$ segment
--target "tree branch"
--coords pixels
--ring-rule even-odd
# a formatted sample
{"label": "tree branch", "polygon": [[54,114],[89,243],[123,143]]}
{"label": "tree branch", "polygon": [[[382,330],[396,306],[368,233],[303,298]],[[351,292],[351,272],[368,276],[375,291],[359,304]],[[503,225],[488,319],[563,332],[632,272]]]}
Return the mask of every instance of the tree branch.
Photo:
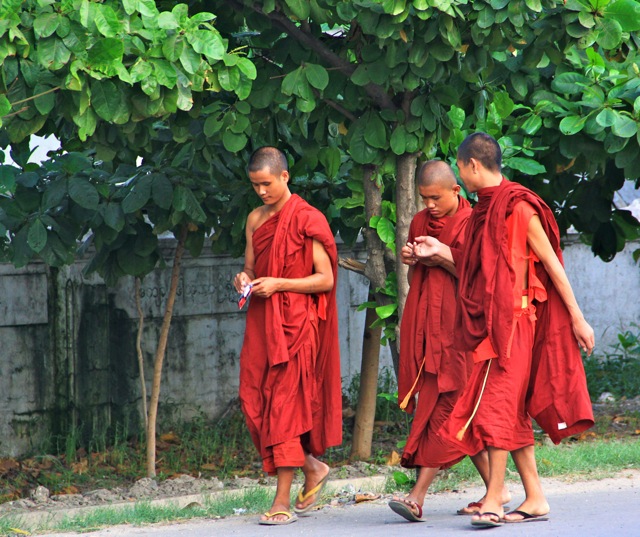
{"label": "tree branch", "polygon": [[[355,65],[341,58],[328,48],[319,40],[302,29],[279,11],[273,11],[269,13],[264,13],[261,6],[257,4],[252,4],[252,9],[264,16],[280,27],[286,33],[314,52],[327,64],[337,68],[345,77],[350,77],[356,69]],[[383,88],[376,84],[370,83],[363,87],[369,97],[373,100],[380,109],[385,109],[396,110],[397,108],[393,101]],[[228,0],[236,11],[242,10],[245,6],[235,0]]]}

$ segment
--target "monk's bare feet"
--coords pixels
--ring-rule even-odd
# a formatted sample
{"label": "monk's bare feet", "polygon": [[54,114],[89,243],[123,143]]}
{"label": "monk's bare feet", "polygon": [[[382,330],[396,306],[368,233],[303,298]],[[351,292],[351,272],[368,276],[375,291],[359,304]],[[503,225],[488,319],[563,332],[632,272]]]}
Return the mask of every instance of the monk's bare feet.
{"label": "monk's bare feet", "polygon": [[[483,507],[483,503],[486,497],[484,495],[479,501],[470,503],[465,507],[462,508],[457,511],[457,514],[462,515],[473,515],[484,510]],[[511,494],[506,485],[503,489],[502,498],[502,502],[503,506],[511,501]]]}
{"label": "monk's bare feet", "polygon": [[295,512],[299,514],[309,511],[319,500],[323,489],[328,479],[330,469],[328,465],[308,455],[303,470],[305,481],[303,486],[298,495],[295,505]]}
{"label": "monk's bare feet", "polygon": [[520,522],[526,519],[532,519],[544,517],[550,512],[550,505],[545,501],[533,501],[525,500],[517,509],[505,515],[504,518],[507,522]]}

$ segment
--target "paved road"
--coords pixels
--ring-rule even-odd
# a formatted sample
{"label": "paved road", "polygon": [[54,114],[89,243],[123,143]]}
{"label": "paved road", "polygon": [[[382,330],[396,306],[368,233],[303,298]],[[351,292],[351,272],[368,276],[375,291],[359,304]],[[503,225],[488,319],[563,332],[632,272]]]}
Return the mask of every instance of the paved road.
{"label": "paved road", "polygon": [[[122,526],[91,533],[90,537],[182,537],[236,536],[241,537],[269,536],[288,537],[296,536],[315,537],[394,537],[468,535],[481,531],[471,526],[469,517],[452,515],[457,508],[476,498],[479,489],[469,489],[461,493],[437,494],[429,497],[426,523],[408,523],[393,513],[383,501],[368,502],[340,507],[326,507],[288,526],[270,527],[257,525],[257,516],[243,516],[212,520],[138,528]],[[491,535],[550,537],[640,537],[640,472],[626,472],[625,477],[592,482],[568,483],[545,480],[544,487],[552,510],[549,521],[505,525],[491,530]],[[521,490],[515,486],[511,488],[514,494],[513,509],[521,497]],[[70,537],[77,534],[65,533],[47,537]]]}

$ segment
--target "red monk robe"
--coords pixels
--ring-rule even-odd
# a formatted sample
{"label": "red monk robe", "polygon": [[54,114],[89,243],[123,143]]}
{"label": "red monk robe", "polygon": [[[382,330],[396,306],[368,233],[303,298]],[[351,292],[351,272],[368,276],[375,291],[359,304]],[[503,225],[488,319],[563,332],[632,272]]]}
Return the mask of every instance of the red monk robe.
{"label": "red monk robe", "polygon": [[[474,351],[474,370],[465,390],[441,432],[448,439],[455,442],[466,453],[472,455],[489,446],[510,451],[534,444],[530,416],[546,431],[554,442],[587,429],[593,425],[593,415],[580,353],[572,329],[569,313],[545,270],[527,244],[527,229],[532,215],[537,214],[558,258],[562,262],[558,228],[552,213],[546,204],[530,190],[505,179],[499,186],[478,190],[479,199],[468,225],[467,236],[476,239],[467,243],[459,271],[459,300],[456,318],[456,327],[461,348]],[[528,267],[528,282],[524,278]]]}
{"label": "red monk robe", "polygon": [[[331,291],[317,295],[289,292],[279,292],[266,299],[256,296],[251,297],[247,314],[245,336],[240,358],[240,401],[253,442],[262,456],[264,471],[274,475],[277,466],[298,467],[304,463],[289,445],[301,442],[303,448],[314,456],[321,455],[328,447],[341,444],[342,438],[342,401],[336,300],[337,252],[334,238],[324,216],[297,195],[292,195],[282,209],[254,231],[255,277],[303,278],[313,273],[313,239],[324,245],[333,266],[334,285]],[[280,460],[274,461],[274,445],[279,448]]]}
{"label": "red monk robe", "polygon": [[[472,362],[467,359],[467,354],[453,349],[454,339],[455,303],[457,280],[453,275],[440,266],[430,267],[418,262],[414,267],[409,290],[401,323],[401,342],[398,385],[398,396],[402,408],[415,413],[401,461],[403,467],[447,468],[460,461],[465,455],[436,434],[450,413],[466,382],[471,371]],[[458,209],[454,215],[435,219],[426,208],[416,214],[411,223],[408,242],[413,243],[416,237],[428,235],[436,238],[454,251],[461,250],[464,239],[466,225],[471,213],[470,205],[466,199],[460,197]]]}

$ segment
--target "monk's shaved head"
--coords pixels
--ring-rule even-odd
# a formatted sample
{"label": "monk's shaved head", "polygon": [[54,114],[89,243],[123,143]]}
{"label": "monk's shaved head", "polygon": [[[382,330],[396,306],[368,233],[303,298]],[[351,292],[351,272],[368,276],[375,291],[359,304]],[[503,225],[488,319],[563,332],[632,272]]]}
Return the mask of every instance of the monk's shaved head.
{"label": "monk's shaved head", "polygon": [[419,187],[435,185],[436,184],[445,188],[452,188],[457,185],[457,180],[455,174],[449,164],[440,160],[431,160],[422,164],[417,174],[417,182]]}
{"label": "monk's shaved head", "polygon": [[271,174],[277,177],[281,175],[283,171],[288,171],[288,163],[285,154],[277,148],[269,146],[265,146],[256,150],[251,156],[249,160],[248,169],[248,173],[257,172],[266,169],[268,169]]}
{"label": "monk's shaved head", "polygon": [[485,133],[479,132],[467,136],[458,148],[457,159],[465,165],[469,164],[471,157],[478,161],[488,170],[495,173],[499,173],[502,165],[502,152],[500,147],[496,140],[491,136]]}

